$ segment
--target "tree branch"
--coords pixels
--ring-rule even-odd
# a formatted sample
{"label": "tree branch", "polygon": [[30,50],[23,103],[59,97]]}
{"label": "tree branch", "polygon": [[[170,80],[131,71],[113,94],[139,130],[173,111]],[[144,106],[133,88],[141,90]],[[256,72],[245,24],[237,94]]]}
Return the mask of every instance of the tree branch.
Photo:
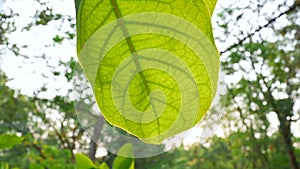
{"label": "tree branch", "polygon": [[241,39],[236,43],[230,46],[226,49],[225,50],[220,52],[220,56],[221,55],[240,45],[246,40],[251,37],[254,36],[255,33],[259,32],[264,28],[268,27],[269,26],[273,23],[278,19],[284,15],[288,14],[293,11],[298,7],[300,7],[300,0],[299,0],[295,2],[294,5],[290,7],[287,11],[283,12],[277,16],[268,21],[269,22],[262,26],[260,26],[253,32],[247,35],[243,38]]}

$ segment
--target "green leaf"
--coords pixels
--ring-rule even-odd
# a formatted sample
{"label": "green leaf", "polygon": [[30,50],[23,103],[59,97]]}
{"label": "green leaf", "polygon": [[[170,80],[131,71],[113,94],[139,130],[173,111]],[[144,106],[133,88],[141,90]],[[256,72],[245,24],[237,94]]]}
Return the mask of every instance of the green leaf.
{"label": "green leaf", "polygon": [[60,43],[61,44],[64,39],[64,37],[59,37],[61,36],[57,35],[53,38],[53,41],[56,43]]}
{"label": "green leaf", "polygon": [[77,12],[81,2],[81,0],[74,0],[76,12],[76,16],[77,14]]}
{"label": "green leaf", "polygon": [[35,163],[31,163],[29,167],[29,169],[44,169],[44,167],[39,164]]}
{"label": "green leaf", "polygon": [[211,16],[212,16],[215,6],[217,2],[216,0],[203,0],[207,7],[207,9]]}
{"label": "green leaf", "polygon": [[113,169],[134,169],[134,159],[132,158],[124,157],[121,155],[132,156],[132,157],[134,156],[132,150],[132,144],[124,144],[119,150],[117,155],[118,155],[114,160],[113,165]]}
{"label": "green leaf", "polygon": [[80,169],[95,169],[96,167],[92,161],[86,156],[83,154],[76,154],[76,158],[75,156],[76,160],[77,168]]}
{"label": "green leaf", "polygon": [[104,162],[102,163],[101,164],[98,168],[99,169],[109,169],[109,166]]}
{"label": "green leaf", "polygon": [[0,169],[9,169],[9,164],[7,163],[1,162],[0,165]]}
{"label": "green leaf", "polygon": [[21,169],[17,167],[15,167],[11,168],[9,165],[9,163],[1,162],[0,165],[0,169]]}
{"label": "green leaf", "polygon": [[138,1],[94,0],[82,0],[77,17],[77,44],[78,58],[87,78],[92,85],[97,102],[105,119],[111,124],[118,127],[139,138],[146,143],[159,144],[165,139],[188,129],[197,124],[208,110],[216,92],[219,67],[219,54],[214,43],[211,24],[211,16],[217,0],[182,1],[176,0],[149,1],[143,0]]}
{"label": "green leaf", "polygon": [[16,136],[17,135],[6,134],[2,134],[4,135],[0,135],[0,150],[3,149],[7,148],[11,148],[16,145],[20,144],[23,140],[24,138]]}

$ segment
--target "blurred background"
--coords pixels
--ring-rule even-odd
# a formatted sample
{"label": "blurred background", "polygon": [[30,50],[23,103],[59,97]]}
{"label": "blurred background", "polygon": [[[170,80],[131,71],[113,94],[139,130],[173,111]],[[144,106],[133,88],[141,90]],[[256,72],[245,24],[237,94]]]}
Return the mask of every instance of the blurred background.
{"label": "blurred background", "polygon": [[[210,137],[203,140],[197,132],[204,126],[196,126],[189,136],[179,144],[167,148],[172,150],[154,157],[134,159],[135,168],[142,169],[284,169],[300,169],[300,0],[261,0],[225,1],[219,0],[213,18],[214,34],[217,46],[221,54],[221,66],[227,91],[225,96],[219,100],[223,110],[212,107],[210,114],[219,115],[218,126]],[[78,121],[74,106],[73,85],[82,75],[76,68],[76,33],[75,6],[72,0],[0,0],[0,169],[16,168],[27,169],[58,169],[79,168],[74,156],[79,153],[85,154],[93,163],[98,164],[105,162],[111,167],[116,156],[108,151],[100,144],[95,144],[89,137]],[[215,120],[206,120],[204,125],[214,125]],[[101,136],[99,142],[108,142]]]}

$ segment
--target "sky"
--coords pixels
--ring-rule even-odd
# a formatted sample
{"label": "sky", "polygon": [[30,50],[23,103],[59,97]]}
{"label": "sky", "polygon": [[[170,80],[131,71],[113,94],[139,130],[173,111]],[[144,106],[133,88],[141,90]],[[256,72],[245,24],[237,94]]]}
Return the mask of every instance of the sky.
{"label": "sky", "polygon": [[[7,83],[8,86],[20,90],[22,94],[28,95],[32,95],[34,91],[40,88],[44,85],[50,90],[46,93],[40,95],[40,97],[53,98],[57,92],[56,89],[62,96],[66,94],[68,89],[72,87],[72,85],[67,83],[67,79],[61,76],[54,76],[51,72],[56,71],[60,71],[64,69],[62,66],[59,66],[59,61],[66,62],[72,57],[76,58],[75,41],[71,42],[64,41],[62,45],[53,45],[53,41],[52,39],[55,35],[59,35],[66,30],[71,29],[67,23],[62,23],[59,21],[51,21],[48,26],[42,26],[34,27],[29,31],[22,31],[21,29],[34,20],[35,10],[42,8],[35,1],[29,0],[21,0],[17,1],[6,1],[2,9],[12,8],[15,13],[16,11],[19,15],[16,20],[16,24],[17,30],[10,35],[9,38],[11,42],[21,45],[28,45],[28,49],[22,49],[20,53],[30,56],[30,60],[25,60],[21,57],[16,57],[13,53],[8,51],[4,54],[5,58],[0,65],[1,69],[5,70],[7,76],[13,79]],[[64,15],[69,15],[74,17],[75,10],[73,9],[71,1],[65,0],[63,1],[57,0],[50,3],[53,7],[54,13],[60,13]],[[46,54],[48,62],[39,56]],[[61,31],[57,30],[56,27],[61,27]],[[70,6],[70,8],[65,8],[66,6]],[[47,67],[49,64],[52,68]]]}
{"label": "sky", "polygon": [[[39,4],[32,0],[9,0],[2,4],[0,0],[0,10],[5,10],[9,7],[19,14],[16,20],[17,30],[9,36],[11,42],[21,45],[28,45],[29,48],[21,50],[21,53],[30,56],[35,56],[27,60],[22,57],[16,57],[11,51],[7,51],[0,57],[4,58],[0,64],[0,68],[4,71],[10,80],[7,84],[9,87],[20,90],[22,94],[32,96],[35,91],[44,86],[49,90],[40,94],[39,97],[49,99],[54,98],[57,94],[65,96],[68,90],[72,88],[72,84],[67,82],[66,78],[62,76],[54,76],[52,72],[57,71],[63,71],[64,67],[59,65],[60,61],[67,63],[72,57],[76,59],[76,55],[75,40],[71,41],[63,41],[62,45],[54,44],[52,38],[57,35],[61,35],[65,31],[72,31],[67,22],[56,21],[52,21],[46,26],[33,27],[30,31],[23,31],[20,29],[34,20],[35,11],[41,8]],[[49,4],[53,7],[53,13],[58,13],[70,16],[75,18],[75,12],[73,0],[51,0]],[[249,23],[245,20],[241,19],[238,25],[234,26],[233,34],[228,37],[224,37],[227,43],[216,41],[219,51],[222,51],[232,44],[236,42],[235,35],[239,33],[239,30],[246,34],[249,32]],[[216,22],[225,22],[218,20],[216,15],[225,8],[233,4],[242,7],[249,4],[242,1],[231,1],[219,0],[213,18],[213,27],[216,28]],[[276,10],[275,14],[271,14],[269,9],[274,9],[280,1],[269,1],[266,8],[261,9],[261,15],[277,16],[281,11],[285,11],[285,8]],[[265,17],[260,17],[255,14],[249,9],[244,11],[243,18],[252,18],[254,23],[261,25],[266,23]],[[185,144],[188,145],[199,140],[200,128],[195,128],[185,140]],[[271,122],[271,128],[277,131],[279,123],[275,114],[269,113],[268,118]],[[276,41],[272,35],[272,29],[267,28],[262,30],[263,37],[271,41]],[[223,78],[230,82],[238,81],[243,75],[238,73],[234,78],[226,76]],[[299,125],[294,124],[292,128],[296,136],[300,137]],[[215,37],[220,37],[223,33],[214,28]],[[217,136],[225,136],[220,127],[216,131]],[[282,24],[287,23],[286,19],[283,18],[278,21]],[[47,61],[39,56],[44,54],[47,56]],[[287,0],[286,3],[291,5],[294,0]],[[60,30],[55,29],[60,27]]]}

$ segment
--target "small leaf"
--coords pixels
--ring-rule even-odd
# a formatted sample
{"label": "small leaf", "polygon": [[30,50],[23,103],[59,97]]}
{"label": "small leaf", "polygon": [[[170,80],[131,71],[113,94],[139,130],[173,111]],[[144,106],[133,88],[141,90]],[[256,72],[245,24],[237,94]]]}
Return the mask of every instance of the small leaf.
{"label": "small leaf", "polygon": [[44,169],[44,167],[39,164],[35,163],[31,163],[29,167],[29,169]]}
{"label": "small leaf", "polygon": [[124,144],[119,150],[117,155],[118,155],[114,160],[113,165],[113,169],[134,169],[134,159],[132,158],[124,157],[121,155],[132,156],[133,158],[132,145],[133,144]]}
{"label": "small leaf", "polygon": [[76,154],[76,158],[75,156],[76,160],[77,168],[80,169],[95,169],[96,167],[94,163],[86,156],[83,154]]}
{"label": "small leaf", "polygon": [[9,169],[9,164],[7,163],[1,162],[0,165],[0,169]]}
{"label": "small leaf", "polygon": [[109,166],[104,162],[102,163],[101,164],[98,168],[99,169],[109,169]]}
{"label": "small leaf", "polygon": [[64,39],[64,37],[60,37],[59,35],[56,35],[53,39],[54,42],[57,43],[62,43],[62,42]]}
{"label": "small leaf", "polygon": [[16,145],[20,144],[23,140],[24,138],[16,136],[17,135],[6,134],[2,134],[4,135],[0,135],[0,150],[3,149],[7,148],[11,148]]}

